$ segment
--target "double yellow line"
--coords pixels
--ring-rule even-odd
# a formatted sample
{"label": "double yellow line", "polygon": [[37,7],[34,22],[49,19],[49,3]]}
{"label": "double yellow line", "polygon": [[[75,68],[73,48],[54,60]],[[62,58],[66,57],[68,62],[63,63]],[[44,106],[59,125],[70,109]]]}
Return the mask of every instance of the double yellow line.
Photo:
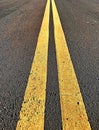
{"label": "double yellow line", "polygon": [[[80,91],[76,76],[74,70],[73,66],[68,49],[64,34],[59,17],[54,0],[52,0],[52,8],[53,14],[54,30],[55,40],[56,52],[57,62],[58,72],[58,76],[60,92],[60,99],[62,118],[62,124],[63,130],[91,130],[90,126],[83,101]],[[50,0],[48,0],[47,3],[43,20],[41,28],[38,39],[37,46],[34,58],[29,77],[27,86],[21,111],[20,112],[20,118],[18,122],[16,130],[44,130],[44,115],[45,107],[46,91],[46,87],[47,67],[48,49],[49,29],[49,24],[50,4]]]}

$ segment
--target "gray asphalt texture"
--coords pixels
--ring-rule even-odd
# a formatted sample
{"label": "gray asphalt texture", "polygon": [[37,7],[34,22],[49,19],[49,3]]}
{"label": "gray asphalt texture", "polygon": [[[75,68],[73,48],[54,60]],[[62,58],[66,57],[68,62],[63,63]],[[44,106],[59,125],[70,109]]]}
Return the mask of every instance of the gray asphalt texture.
{"label": "gray asphalt texture", "polygon": [[[19,118],[19,114],[23,100],[28,78],[30,72],[31,66],[33,59],[37,42],[37,40],[42,20],[45,8],[46,2],[46,0],[8,0],[4,0],[2,1],[0,0],[0,130],[15,130],[17,122]],[[12,8],[17,10],[15,11],[11,12]]]}
{"label": "gray asphalt texture", "polygon": [[[23,100],[28,78],[36,47],[37,41],[38,36],[43,16],[46,3],[46,0],[0,0],[0,130],[15,130],[17,122],[19,118],[19,114]],[[85,105],[88,116],[89,121],[93,130],[99,130],[99,0],[56,0],[56,3],[61,21],[64,32],[66,37],[70,53],[73,63],[78,80],[80,87],[81,92]],[[45,125],[44,130],[62,130],[61,113],[59,93],[59,88],[57,70],[57,64],[56,57],[54,36],[53,32],[54,28],[53,29],[53,24],[52,11],[50,17],[50,26],[49,24],[50,32],[49,44],[48,69],[47,81],[46,92],[46,102],[45,107],[46,105],[45,114]]]}

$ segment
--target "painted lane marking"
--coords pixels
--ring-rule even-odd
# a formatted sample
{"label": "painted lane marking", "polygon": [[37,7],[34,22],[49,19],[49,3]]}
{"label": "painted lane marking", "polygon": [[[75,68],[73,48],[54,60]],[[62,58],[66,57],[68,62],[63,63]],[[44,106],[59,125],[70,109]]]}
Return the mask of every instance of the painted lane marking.
{"label": "painted lane marking", "polygon": [[47,67],[48,48],[49,32],[49,22],[50,4],[50,0],[48,0],[47,3],[43,20],[41,28],[38,39],[36,50],[30,73],[26,90],[23,103],[22,106],[22,108],[20,112],[20,120],[18,122],[16,130],[43,130],[44,128],[44,115],[45,105],[46,85]]}
{"label": "painted lane marking", "polygon": [[82,97],[80,91],[78,83],[74,70],[72,62],[70,56],[69,52],[65,38],[65,37],[61,24],[59,16],[57,10],[54,0],[52,0],[53,19],[54,21],[54,33],[55,37],[56,51],[57,60],[58,70],[58,74],[59,84],[60,92],[61,106],[62,116],[63,130],[91,130],[90,123],[89,125],[88,119],[85,108]]}

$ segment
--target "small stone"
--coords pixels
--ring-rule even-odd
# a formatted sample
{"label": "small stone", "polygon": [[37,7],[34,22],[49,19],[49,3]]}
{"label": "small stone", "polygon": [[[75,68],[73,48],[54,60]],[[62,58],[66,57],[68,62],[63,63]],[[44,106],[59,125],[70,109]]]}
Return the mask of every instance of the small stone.
{"label": "small stone", "polygon": [[66,118],[67,121],[69,118]]}
{"label": "small stone", "polygon": [[79,102],[76,103],[79,105]]}

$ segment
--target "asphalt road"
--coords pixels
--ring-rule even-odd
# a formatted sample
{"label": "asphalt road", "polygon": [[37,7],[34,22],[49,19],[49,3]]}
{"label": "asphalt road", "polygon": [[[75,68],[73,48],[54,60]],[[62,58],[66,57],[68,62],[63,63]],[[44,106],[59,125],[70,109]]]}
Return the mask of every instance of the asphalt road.
{"label": "asphalt road", "polygon": [[68,45],[73,63],[76,73],[80,87],[81,91],[84,101],[86,109],[89,119],[89,121],[93,130],[99,130],[99,1],[97,0],[75,0],[77,1],[71,0],[66,0],[60,1],[62,0],[57,0],[56,2],[61,20],[64,32],[67,39]]}
{"label": "asphalt road", "polygon": [[[15,130],[17,122],[19,118],[19,114],[21,107],[22,101],[23,103],[24,94],[27,83],[28,77],[30,72],[31,66],[35,51],[38,36],[45,8],[46,0],[18,0],[14,0],[7,1],[9,0],[3,0],[5,1],[0,1],[0,130]],[[13,11],[12,12],[13,9],[17,9]]]}
{"label": "asphalt road", "polygon": [[[46,0],[8,0],[10,1],[4,0],[0,0],[0,130],[15,130],[19,116],[19,114],[23,100],[26,87],[30,70],[36,47],[38,35],[40,30],[41,23],[43,16],[46,3]],[[99,130],[99,0],[74,0],[56,0],[56,5],[58,10],[62,25],[67,41],[70,53],[75,70],[78,80],[80,87],[81,93],[83,98],[87,113],[90,124],[93,130]],[[62,127],[61,116],[58,79],[57,72],[57,65],[55,47],[55,43],[53,29],[53,22],[52,11],[50,17],[50,30],[49,45],[48,68],[46,96],[45,123],[45,130],[61,130]]]}

